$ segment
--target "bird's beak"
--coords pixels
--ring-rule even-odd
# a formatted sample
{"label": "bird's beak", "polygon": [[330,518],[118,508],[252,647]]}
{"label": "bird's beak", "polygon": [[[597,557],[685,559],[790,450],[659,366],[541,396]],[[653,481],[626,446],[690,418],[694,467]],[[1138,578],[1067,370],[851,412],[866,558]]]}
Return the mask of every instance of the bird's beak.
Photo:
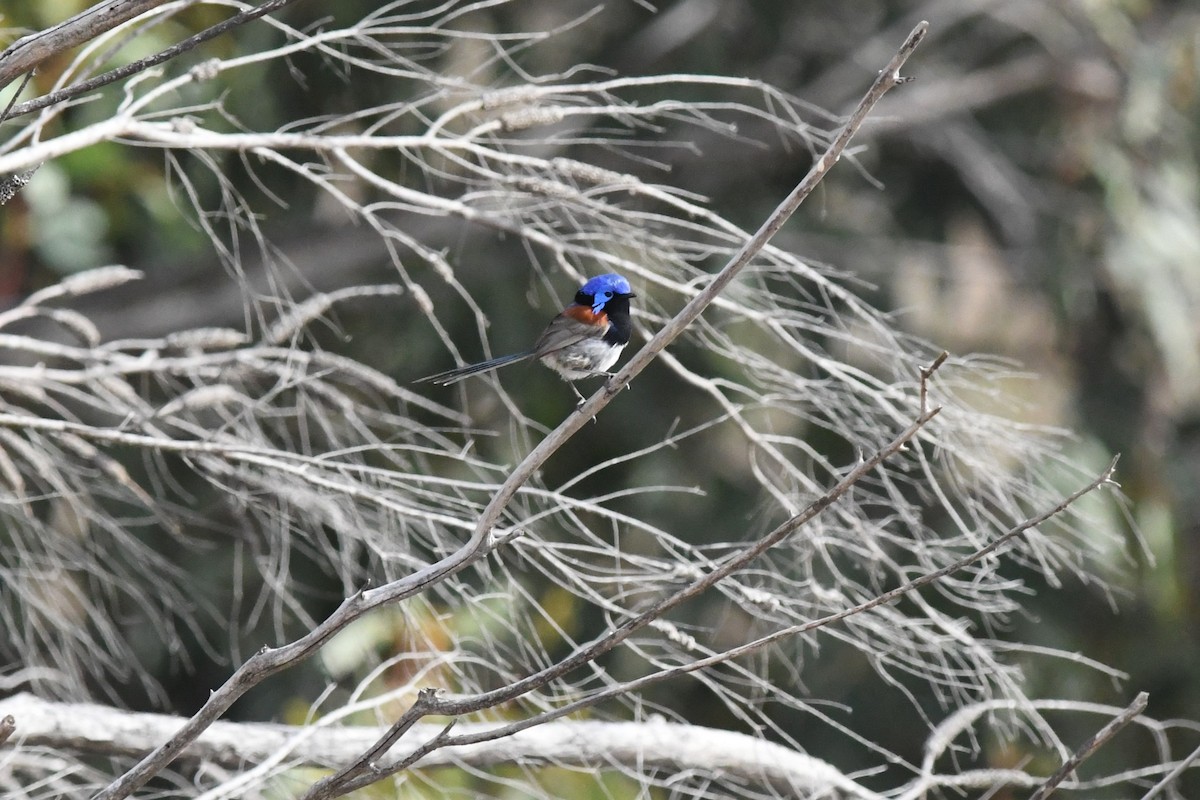
{"label": "bird's beak", "polygon": [[624,295],[623,296],[627,298],[632,298],[638,296],[634,293],[631,292]]}

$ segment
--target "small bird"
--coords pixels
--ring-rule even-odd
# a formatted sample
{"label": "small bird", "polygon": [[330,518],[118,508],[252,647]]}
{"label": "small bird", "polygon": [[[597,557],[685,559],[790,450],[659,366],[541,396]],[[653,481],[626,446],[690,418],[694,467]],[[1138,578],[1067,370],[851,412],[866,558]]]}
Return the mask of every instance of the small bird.
{"label": "small bird", "polygon": [[582,405],[584,398],[571,382],[585,378],[611,375],[607,370],[615,364],[630,338],[632,327],[629,299],[635,296],[627,279],[620,275],[610,273],[591,278],[577,292],[573,302],[552,320],[530,350],[496,358],[427,376],[416,381],[447,385],[455,383],[473,375],[491,371],[507,364],[534,358],[560,374],[569,384]]}

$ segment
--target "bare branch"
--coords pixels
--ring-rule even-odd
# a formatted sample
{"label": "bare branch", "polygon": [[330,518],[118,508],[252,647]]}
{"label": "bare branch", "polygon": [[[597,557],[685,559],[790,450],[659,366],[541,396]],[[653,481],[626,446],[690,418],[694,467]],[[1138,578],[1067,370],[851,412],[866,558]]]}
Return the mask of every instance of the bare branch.
{"label": "bare branch", "polygon": [[103,33],[158,6],[162,5],[168,0],[106,0],[46,30],[23,37],[0,53],[0,90],[6,87],[18,76],[34,69],[45,59],[93,39]]}
{"label": "bare branch", "polygon": [[[421,753],[422,768],[463,765],[484,769],[533,761],[586,768],[619,761],[634,769],[659,768],[681,771],[714,768],[765,788],[784,787],[791,791],[840,791],[849,797],[876,800],[879,796],[865,789],[826,762],[746,734],[658,720],[651,723],[587,721],[560,722],[499,739],[481,739],[478,744],[443,747],[425,754],[415,742],[435,741],[445,725],[418,722],[398,746],[400,759]],[[187,747],[186,756],[233,770],[248,763],[324,766],[352,761],[375,741],[381,729],[367,726],[337,726],[325,718],[306,726],[218,721]],[[137,755],[166,738],[180,725],[181,717],[156,714],[131,714],[101,705],[47,702],[27,693],[0,699],[0,712],[20,717],[27,743],[55,747],[69,746],[81,753],[109,756]],[[456,728],[471,737],[504,726],[500,723],[459,721]]]}
{"label": "bare branch", "polygon": [[1140,692],[1129,706],[1119,715],[1113,719],[1088,740],[1052,775],[1039,788],[1030,798],[1030,800],[1044,800],[1051,795],[1059,784],[1063,781],[1084,761],[1144,711],[1148,702],[1148,693]]}
{"label": "bare branch", "polygon": [[919,371],[920,375],[919,394],[919,407],[923,413],[928,410],[928,382],[933,373],[945,362],[948,357],[948,352],[942,351],[929,366],[922,366]]}
{"label": "bare branch", "polygon": [[[297,1],[295,0],[269,0],[259,6],[239,12],[235,15],[153,55],[147,56],[89,79],[71,85],[65,88],[12,106],[4,119],[31,113],[91,92],[106,85],[125,79],[171,59],[244,24],[276,11]],[[157,0],[153,5],[161,4],[167,0]],[[4,63],[0,54],[0,69]]]}
{"label": "bare branch", "polygon": [[[1102,473],[1054,506],[1026,519],[988,544],[939,570],[919,576],[894,589],[851,607],[815,620],[783,628],[739,646],[631,681],[611,686],[602,691],[559,707],[552,711],[493,730],[470,734],[461,733],[446,740],[446,746],[452,747],[510,735],[596,705],[604,700],[637,692],[652,685],[672,678],[710,668],[759,651],[775,642],[840,622],[887,604],[979,562],[1023,534],[1062,513],[1081,498],[1101,487],[1114,485],[1112,479],[1116,463],[1115,459]],[[474,710],[469,699],[453,706],[442,704],[429,709],[428,713],[457,713],[459,708]],[[685,599],[679,596],[693,597],[701,580],[663,603]],[[885,449],[893,452],[917,431],[915,426]],[[394,772],[393,764],[377,766],[375,779]],[[853,473],[847,477],[845,486],[840,485],[834,491],[850,488],[862,475]],[[744,565],[747,553],[760,548],[760,543],[731,561]],[[663,610],[656,607],[637,620],[657,613],[660,617]],[[358,781],[351,785],[359,789],[370,781]]]}

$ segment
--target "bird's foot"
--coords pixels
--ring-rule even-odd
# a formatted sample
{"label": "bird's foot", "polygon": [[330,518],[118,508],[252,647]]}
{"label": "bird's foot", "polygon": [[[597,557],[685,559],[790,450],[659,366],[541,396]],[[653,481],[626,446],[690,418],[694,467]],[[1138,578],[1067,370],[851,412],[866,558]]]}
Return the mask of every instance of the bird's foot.
{"label": "bird's foot", "polygon": [[583,405],[586,400],[586,398],[582,395],[578,389],[573,383],[568,381],[568,385],[576,396],[577,398],[577,402],[576,407],[578,408]]}
{"label": "bird's foot", "polygon": [[[600,373],[606,376],[607,379],[604,387],[608,390],[609,394],[615,394],[619,389],[614,390],[612,383],[612,379],[616,376],[616,372],[611,372],[607,373]],[[622,388],[627,389],[631,388],[632,382],[630,379]]]}

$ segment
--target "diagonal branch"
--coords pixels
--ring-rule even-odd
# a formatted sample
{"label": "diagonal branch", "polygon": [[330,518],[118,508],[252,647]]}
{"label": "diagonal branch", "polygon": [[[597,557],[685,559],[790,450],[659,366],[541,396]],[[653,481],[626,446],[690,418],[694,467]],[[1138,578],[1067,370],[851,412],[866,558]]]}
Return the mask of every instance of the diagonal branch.
{"label": "diagonal branch", "polygon": [[1046,800],[1061,782],[1067,778],[1081,763],[1089,757],[1102,745],[1108,741],[1144,711],[1148,702],[1148,694],[1143,691],[1138,694],[1130,705],[1119,715],[1113,719],[1088,740],[1050,776],[1036,792],[1031,796],[1029,800]]}
{"label": "diagonal branch", "polygon": [[[434,583],[460,571],[481,556],[490,535],[510,501],[546,461],[664,349],[680,335],[763,248],[838,161],[874,106],[889,90],[906,81],[898,72],[927,33],[928,25],[922,21],[913,31],[856,107],[836,137],[798,185],[712,281],[651,339],[609,383],[595,394],[527,455],[503,484],[482,513],[469,539],[449,556],[402,579],[348,597],[334,613],[302,638],[278,648],[265,648],[246,661],[175,734],[117,780],[96,795],[95,800],[116,800],[129,796],[178,757],[185,747],[227,710],[243,694],[267,678],[312,656],[330,637],[369,610],[415,595]],[[934,416],[936,410],[923,413],[892,451],[880,451],[880,460],[898,449]],[[500,691],[505,696],[517,696],[536,687],[526,680]],[[811,518],[837,499],[828,495],[810,506]],[[731,562],[708,576],[713,583],[736,569]],[[435,713],[465,713],[455,705],[439,703]],[[786,526],[773,541],[778,541],[795,529]],[[630,630],[614,641],[610,647],[629,635]],[[486,703],[502,696],[492,692]],[[851,474],[862,477],[862,465]],[[839,485],[845,491],[849,486],[844,479]]]}
{"label": "diagonal branch", "polygon": [[239,26],[296,2],[296,0],[270,0],[261,5],[241,12],[159,52],[48,94],[14,105],[6,114],[4,119],[24,115],[68,100],[138,73],[171,59]]}
{"label": "diagonal branch", "polygon": [[793,191],[772,213],[759,229],[739,250],[719,273],[600,389],[533,449],[515,468],[484,511],[478,523],[478,530],[490,530],[498,521],[504,509],[519,490],[576,432],[592,419],[662,351],[674,341],[716,298],[741,271],[768,243],[837,162],[873,107],[891,89],[909,79],[899,77],[899,71],[925,35],[929,24],[923,22],[916,26],[889,64],[879,75],[832,142]]}
{"label": "diagonal branch", "polygon": [[[891,602],[979,562],[1020,536],[1063,512],[1081,498],[1103,486],[1112,485],[1116,462],[1115,458],[1102,473],[1052,507],[1026,519],[975,551],[943,567],[915,578],[861,603],[810,621],[786,627],[734,648],[626,682],[610,686],[601,691],[541,714],[501,727],[444,737],[444,746],[451,747],[476,744],[514,734],[556,720],[614,697],[625,696],[666,680],[705,669],[754,653],[775,642],[831,625]],[[404,766],[398,763],[375,766],[374,781],[393,773]],[[852,473],[834,489],[847,488],[862,477]],[[1101,744],[1100,736],[1109,730],[1110,725],[1099,733],[1083,757]],[[681,595],[694,596],[693,584],[667,600],[673,600]],[[347,789],[361,788],[370,782],[364,779],[349,785]],[[900,436],[885,451],[915,432],[911,429]],[[314,793],[304,799],[315,800],[326,796]],[[446,713],[444,706],[429,713]],[[738,562],[749,561],[739,554]],[[928,378],[928,368],[921,371]]]}
{"label": "diagonal branch", "polygon": [[[611,379],[533,449],[510,474],[481,515],[471,540],[484,541],[514,496],[555,452],[601,411],[631,380],[693,323],[753,258],[764,248],[839,159],[877,102],[892,88],[909,80],[898,73],[928,31],[928,23],[922,22],[916,26],[886,67],[882,70],[832,142],[792,192],[786,197],[751,238],[737,251],[726,266]],[[467,699],[429,701],[427,714],[458,715],[489,708],[532,691],[607,652],[670,609],[699,594],[741,568],[818,516],[882,461],[906,445],[941,409],[922,409],[920,415],[904,432],[842,479],[835,487],[752,546],[684,589],[661,600],[651,608],[554,665],[507,686]],[[304,798],[312,800],[336,797],[380,779],[378,769],[362,760],[316,784]],[[922,373],[922,404],[925,400],[924,383],[942,361],[943,357]]]}
{"label": "diagonal branch", "polygon": [[50,28],[21,38],[0,53],[0,90],[6,87],[18,76],[32,70],[49,57],[88,41],[147,11],[164,4],[168,0],[106,0]]}

